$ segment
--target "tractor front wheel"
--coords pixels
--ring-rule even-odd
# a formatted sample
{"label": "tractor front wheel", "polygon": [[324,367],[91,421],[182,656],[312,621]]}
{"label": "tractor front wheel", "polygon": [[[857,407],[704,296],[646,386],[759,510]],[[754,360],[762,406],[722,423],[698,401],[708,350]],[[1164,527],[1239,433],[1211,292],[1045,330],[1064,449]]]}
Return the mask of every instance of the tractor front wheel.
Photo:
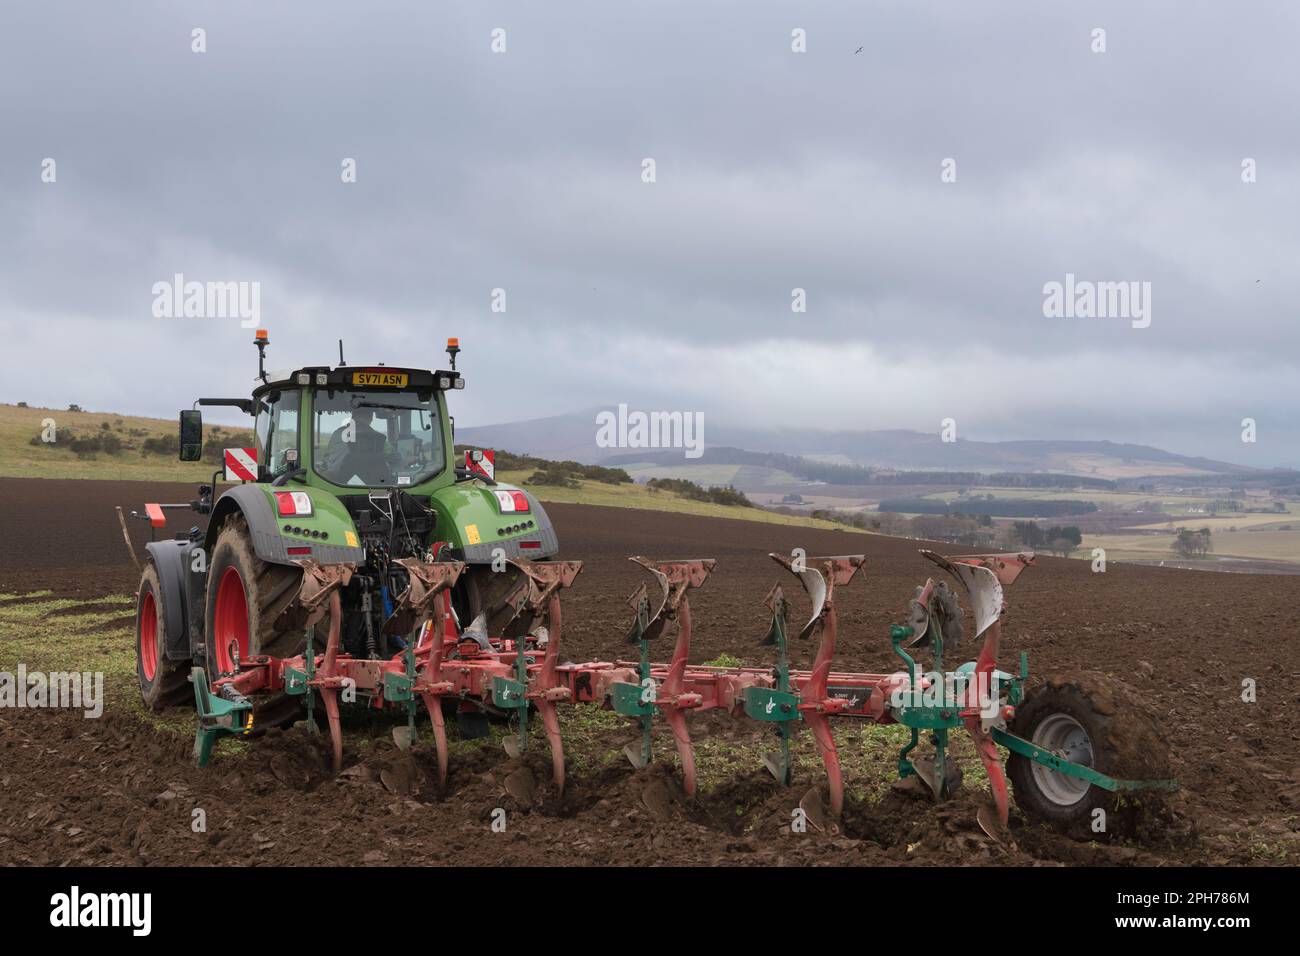
{"label": "tractor front wheel", "polygon": [[[1017,710],[1010,732],[1072,762],[1088,766],[1115,778],[1142,779],[1170,777],[1167,746],[1141,702],[1121,683],[1102,674],[1082,673],[1065,677],[1055,677],[1031,691]],[[1127,834],[1142,809],[1142,799],[1130,794],[1124,796],[1099,788],[1080,778],[1068,776],[1013,752],[1007,766],[1017,805],[1029,820],[1046,823],[1065,834],[1089,840]]]}
{"label": "tractor front wheel", "polygon": [[136,635],[137,676],[144,702],[151,709],[157,711],[183,702],[193,694],[188,682],[188,669],[183,661],[168,660],[166,652],[164,599],[158,572],[151,559],[144,567],[137,597]]}

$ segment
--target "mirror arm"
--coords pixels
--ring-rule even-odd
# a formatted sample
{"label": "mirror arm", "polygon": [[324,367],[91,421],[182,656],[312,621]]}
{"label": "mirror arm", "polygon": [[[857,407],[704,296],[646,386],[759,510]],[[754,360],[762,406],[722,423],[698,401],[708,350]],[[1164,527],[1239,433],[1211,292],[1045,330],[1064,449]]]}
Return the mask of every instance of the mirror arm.
{"label": "mirror arm", "polygon": [[203,406],[217,406],[236,407],[248,414],[253,416],[255,407],[252,399],[232,398],[199,398],[194,402],[194,407]]}

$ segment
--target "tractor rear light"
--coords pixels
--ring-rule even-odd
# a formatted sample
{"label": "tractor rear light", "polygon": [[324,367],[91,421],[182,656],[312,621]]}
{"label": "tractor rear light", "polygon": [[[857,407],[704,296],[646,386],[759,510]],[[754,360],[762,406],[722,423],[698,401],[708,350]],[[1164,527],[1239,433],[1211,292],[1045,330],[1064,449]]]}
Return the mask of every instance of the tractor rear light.
{"label": "tractor rear light", "polygon": [[279,516],[309,516],[313,514],[313,508],[310,496],[305,492],[274,492]]}
{"label": "tractor rear light", "polygon": [[499,504],[500,512],[505,513],[529,512],[530,506],[527,497],[522,491],[496,490],[495,495]]}
{"label": "tractor rear light", "polygon": [[287,549],[287,554],[293,556],[309,555],[312,551],[312,547],[292,547]]}
{"label": "tractor rear light", "polygon": [[541,548],[541,542],[539,541],[525,540],[527,541],[520,541],[519,546],[521,549],[534,550]]}

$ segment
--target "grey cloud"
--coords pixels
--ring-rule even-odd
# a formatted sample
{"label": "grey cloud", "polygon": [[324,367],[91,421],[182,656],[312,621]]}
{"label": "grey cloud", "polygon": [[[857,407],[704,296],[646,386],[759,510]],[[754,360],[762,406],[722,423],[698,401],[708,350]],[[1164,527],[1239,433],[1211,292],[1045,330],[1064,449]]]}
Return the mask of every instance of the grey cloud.
{"label": "grey cloud", "polygon": [[[629,401],[797,423],[814,409],[822,427],[932,427],[936,410],[962,406],[973,437],[1110,437],[1257,463],[1300,464],[1294,391],[1300,346],[1292,304],[1300,202],[1295,123],[1297,13],[1287,5],[978,4],[584,3],[313,4],[309,9],[251,3],[40,4],[23,0],[0,9],[0,331],[6,344],[4,400],[65,401],[167,415],[201,391],[246,389],[252,351],[239,324],[151,318],[151,285],[172,275],[262,282],[264,319],[284,360],[331,360],[340,335],[359,360],[439,360],[444,335],[462,335],[471,382],[457,417],[482,422]],[[1152,281],[1155,319],[1145,331],[1116,320],[1046,320],[1040,289],[1069,272],[1088,279]],[[1242,449],[1232,425],[1247,414],[1266,422],[1258,448]],[[155,373],[146,385],[111,373],[139,362],[146,344]],[[510,297],[505,317],[488,312],[488,293],[502,285]],[[59,160],[58,185],[39,183],[41,157]],[[207,28],[209,53],[189,53],[190,27]],[[507,28],[509,54],[491,55],[488,31]],[[359,183],[339,184],[341,158],[358,159]],[[1259,160],[1259,183],[1240,183],[1241,157]],[[790,313],[790,289],[808,289],[808,315]],[[1108,53],[1088,52],[1092,27],[1108,29]],[[807,29],[809,53],[789,53],[789,31]],[[957,158],[958,183],[939,183],[939,161]],[[638,181],[644,156],[658,161],[658,183]]]}

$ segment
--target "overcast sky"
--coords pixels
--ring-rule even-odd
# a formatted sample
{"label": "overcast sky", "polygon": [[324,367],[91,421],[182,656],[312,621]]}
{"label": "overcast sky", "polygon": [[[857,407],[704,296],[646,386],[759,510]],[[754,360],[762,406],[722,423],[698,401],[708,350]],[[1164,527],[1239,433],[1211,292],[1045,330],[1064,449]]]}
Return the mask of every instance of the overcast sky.
{"label": "overcast sky", "polygon": [[[934,430],[952,416],[962,438],[1111,438],[1251,464],[1300,466],[1300,339],[1296,277],[1300,254],[1300,72],[1295,69],[1300,9],[1289,3],[804,2],[455,0],[435,3],[81,2],[6,0],[0,14],[0,400],[170,416],[200,395],[247,394],[257,357],[237,317],[155,318],[153,285],[181,272],[187,280],[259,282],[273,366],[334,362],[340,335],[351,363],[444,365],[443,340],[458,334],[469,388],[454,401],[458,423],[482,424],[615,404],[703,412],[708,422]],[[1073,273],[1079,280],[1151,282],[1149,328],[1122,318],[1046,318],[1043,286]],[[1241,443],[1244,417],[1258,421],[1258,443]],[[792,313],[792,289],[806,289],[807,313]],[[494,288],[506,289],[506,313],[490,311]],[[357,182],[341,182],[344,159],[356,160]],[[192,52],[194,28],[206,30],[206,53]],[[956,160],[956,182],[940,180],[944,159]],[[806,31],[806,52],[791,51],[793,30]],[[42,182],[44,159],[55,159],[56,182]],[[492,52],[493,29],[504,29],[505,53]],[[1246,158],[1255,161],[1257,182],[1242,182]],[[644,159],[654,159],[656,182],[643,182]]]}

